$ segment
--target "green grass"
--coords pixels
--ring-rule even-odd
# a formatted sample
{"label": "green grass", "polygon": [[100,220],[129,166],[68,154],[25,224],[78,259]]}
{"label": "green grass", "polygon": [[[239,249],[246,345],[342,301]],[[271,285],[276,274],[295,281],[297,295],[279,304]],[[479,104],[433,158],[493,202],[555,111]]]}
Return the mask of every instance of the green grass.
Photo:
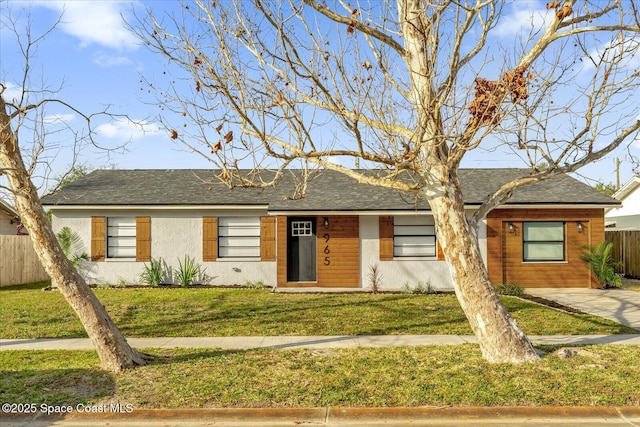
{"label": "green grass", "polygon": [[586,355],[563,359],[550,352],[537,363],[520,365],[504,364],[492,365],[485,362],[475,345],[344,349],[340,350],[267,350],[231,351],[192,349],[144,350],[160,356],[149,365],[115,375],[95,369],[99,361],[94,352],[66,351],[0,351],[0,401],[46,403],[50,405],[117,402],[133,404],[135,408],[263,407],[370,406],[424,406],[428,405],[495,406],[578,406],[640,405],[640,389],[636,386],[640,373],[640,353],[635,346],[590,346]]}
{"label": "green grass", "polygon": [[[98,289],[94,291],[125,336],[138,337],[290,335],[472,334],[455,297],[451,295],[359,294],[275,294],[265,290],[233,289],[149,289]],[[36,285],[0,289],[0,314],[3,324],[0,338],[86,337],[85,332],[71,309],[58,291],[43,291]],[[632,329],[595,316],[570,314],[551,309],[516,298],[504,296],[504,303],[526,333],[532,335],[637,333]]]}

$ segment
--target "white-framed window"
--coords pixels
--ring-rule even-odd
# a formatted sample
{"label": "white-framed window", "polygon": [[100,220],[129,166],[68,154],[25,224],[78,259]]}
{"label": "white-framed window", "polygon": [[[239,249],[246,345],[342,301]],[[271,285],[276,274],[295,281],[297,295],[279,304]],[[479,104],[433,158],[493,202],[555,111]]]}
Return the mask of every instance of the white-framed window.
{"label": "white-framed window", "polygon": [[565,261],[565,222],[555,222],[547,221],[549,222],[523,222],[523,261],[534,262]]}
{"label": "white-framed window", "polygon": [[436,245],[435,224],[433,217],[429,215],[422,215],[418,216],[394,216],[394,257],[436,257],[437,253]]}
{"label": "white-framed window", "polygon": [[260,217],[220,217],[218,221],[218,258],[260,258]]}
{"label": "white-framed window", "polygon": [[291,236],[313,236],[312,225],[312,221],[291,221]]}
{"label": "white-framed window", "polygon": [[107,220],[107,258],[136,258],[136,217],[109,217]]}

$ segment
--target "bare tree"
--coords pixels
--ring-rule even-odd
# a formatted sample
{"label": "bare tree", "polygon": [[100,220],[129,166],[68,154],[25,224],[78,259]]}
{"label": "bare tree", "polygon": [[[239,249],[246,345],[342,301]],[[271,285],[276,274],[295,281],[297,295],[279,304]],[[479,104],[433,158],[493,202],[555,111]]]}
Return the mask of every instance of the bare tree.
{"label": "bare tree", "polygon": [[[272,186],[293,162],[341,172],[362,183],[410,192],[430,203],[439,239],[455,283],[456,295],[480,343],[483,356],[491,362],[525,362],[539,358],[528,339],[512,320],[494,290],[481,257],[478,242],[478,224],[493,209],[505,202],[516,188],[580,168],[638,137],[638,67],[638,10],[633,0],[549,2],[541,13],[530,18],[546,17],[545,24],[503,44],[495,34],[504,22],[505,2],[494,0],[318,1],[314,0],[206,2],[183,3],[179,16],[139,16],[132,29],[149,47],[169,60],[165,73],[170,79],[165,89],[160,76],[146,77],[145,83],[156,89],[162,120],[172,137],[213,162],[222,172],[218,177],[232,186]],[[532,166],[529,173],[506,184],[489,196],[471,218],[466,217],[458,175],[459,164],[468,152],[482,149],[499,152],[512,151]],[[268,167],[277,170],[273,182],[255,181],[256,174],[241,176],[240,169],[250,163],[254,169]],[[347,167],[348,163],[367,167],[369,172]],[[536,163],[547,163],[543,171],[535,168]]]}
{"label": "bare tree", "polygon": [[[57,98],[55,91],[35,89],[30,80],[30,62],[33,50],[37,43],[53,31],[56,24],[41,35],[33,37],[28,26],[24,42],[20,37],[14,21],[8,15],[3,17],[2,24],[17,35],[25,63],[20,96],[14,99],[5,99],[6,84],[0,84],[0,175],[6,178],[10,186],[3,188],[12,194],[16,209],[28,231],[38,257],[52,281],[75,311],[83,325],[98,354],[104,369],[113,372],[145,364],[144,356],[131,348],[113,322],[103,306],[65,255],[58,242],[42,206],[37,189],[32,180],[39,164],[46,162],[47,142],[48,133],[45,121],[45,108],[55,103],[84,118],[88,134],[75,133],[74,154],[79,148],[82,141],[91,140],[91,121],[93,116],[85,115],[67,103]],[[27,152],[27,163],[22,153]]]}

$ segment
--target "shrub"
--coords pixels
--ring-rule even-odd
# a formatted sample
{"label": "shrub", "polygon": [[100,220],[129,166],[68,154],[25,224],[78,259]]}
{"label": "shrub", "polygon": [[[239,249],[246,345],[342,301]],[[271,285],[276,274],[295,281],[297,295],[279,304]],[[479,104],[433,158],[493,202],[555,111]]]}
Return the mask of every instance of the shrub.
{"label": "shrub", "polygon": [[88,254],[84,250],[84,246],[82,240],[78,234],[69,227],[65,226],[55,235],[63,252],[75,269],[78,268],[80,260],[84,260],[88,261],[90,259]]}
{"label": "shrub", "polygon": [[432,287],[430,279],[425,282],[419,281],[414,288],[411,287],[408,281],[405,281],[402,288],[402,292],[408,294],[430,295],[438,292]]}
{"label": "shrub", "polygon": [[268,287],[263,280],[253,281],[249,280],[245,281],[245,287],[249,289],[264,289]]}
{"label": "shrub", "polygon": [[178,259],[179,266],[175,276],[177,283],[182,286],[188,286],[194,283],[202,274],[202,269],[200,264],[196,263],[195,259],[193,259],[185,255],[184,262]]}
{"label": "shrub", "polygon": [[379,292],[382,284],[382,279],[383,275],[379,268],[378,264],[374,264],[369,266],[369,271],[368,275],[370,286],[371,292],[375,294]]}
{"label": "shrub", "polygon": [[148,266],[145,262],[143,267],[143,271],[140,275],[141,282],[145,283],[151,286],[158,286],[162,281],[164,274],[162,263],[160,259],[156,260],[152,258]]}
{"label": "shrub", "polygon": [[524,289],[521,287],[517,285],[513,284],[501,284],[495,287],[496,291],[499,295],[516,296],[520,296],[524,294]]}
{"label": "shrub", "polygon": [[613,243],[608,243],[604,241],[595,246],[585,246],[582,248],[588,251],[580,255],[580,258],[584,261],[588,263],[587,266],[594,274],[601,288],[612,287],[621,287],[622,283],[619,275],[615,273],[615,267],[621,264],[618,262],[614,262],[611,253],[613,247]]}

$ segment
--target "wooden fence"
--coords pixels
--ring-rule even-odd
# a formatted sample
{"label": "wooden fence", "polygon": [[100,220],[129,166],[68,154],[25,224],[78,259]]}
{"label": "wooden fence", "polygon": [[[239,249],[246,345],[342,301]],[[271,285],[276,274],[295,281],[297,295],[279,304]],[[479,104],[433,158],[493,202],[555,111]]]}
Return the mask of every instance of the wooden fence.
{"label": "wooden fence", "polygon": [[0,235],[0,287],[33,282],[41,281],[49,279],[36,254],[32,244],[31,239],[27,236]]}
{"label": "wooden fence", "polygon": [[615,262],[621,262],[620,266],[616,268],[616,272],[623,274],[627,277],[631,278],[640,279],[640,231],[605,231],[605,241],[613,243],[612,255]]}

